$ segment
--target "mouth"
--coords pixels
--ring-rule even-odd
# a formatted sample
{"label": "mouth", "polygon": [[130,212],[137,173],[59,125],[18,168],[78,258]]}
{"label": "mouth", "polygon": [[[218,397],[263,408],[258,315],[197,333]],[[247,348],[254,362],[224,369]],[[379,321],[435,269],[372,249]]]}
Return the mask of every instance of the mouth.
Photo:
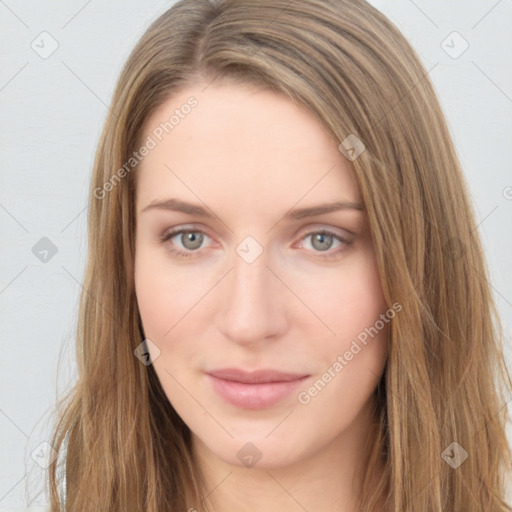
{"label": "mouth", "polygon": [[248,372],[236,369],[217,370],[206,373],[215,392],[225,401],[238,408],[256,410],[270,407],[284,400],[302,383],[310,376],[303,374],[295,374],[273,370],[259,370],[255,372]]}

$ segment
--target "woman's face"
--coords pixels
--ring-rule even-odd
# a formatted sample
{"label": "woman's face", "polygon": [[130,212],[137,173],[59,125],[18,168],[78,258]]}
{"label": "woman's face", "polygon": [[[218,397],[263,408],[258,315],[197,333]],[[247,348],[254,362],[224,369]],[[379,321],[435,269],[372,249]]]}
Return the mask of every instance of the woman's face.
{"label": "woman's face", "polygon": [[[192,86],[174,95],[146,121],[143,138],[147,153],[137,170],[135,286],[140,315],[156,373],[171,404],[191,430],[196,444],[228,464],[277,468],[331,449],[336,445],[355,451],[357,434],[363,432],[372,396],[385,365],[388,323],[391,316],[384,301],[360,194],[349,162],[315,116],[283,96],[245,85]],[[241,373],[228,372],[212,377],[210,372],[237,368]],[[340,203],[342,207],[328,211],[323,205]],[[259,383],[249,382],[261,369]]]}

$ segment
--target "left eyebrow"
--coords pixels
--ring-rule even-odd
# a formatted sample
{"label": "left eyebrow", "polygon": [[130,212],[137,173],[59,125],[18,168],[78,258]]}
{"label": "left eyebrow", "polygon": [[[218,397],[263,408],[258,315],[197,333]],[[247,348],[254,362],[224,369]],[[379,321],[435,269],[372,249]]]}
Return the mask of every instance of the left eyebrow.
{"label": "left eyebrow", "polygon": [[283,217],[286,219],[300,219],[310,217],[342,210],[350,210],[363,211],[362,203],[342,201],[338,201],[340,202],[328,203],[314,206],[291,210]]}
{"label": "left eyebrow", "polygon": [[194,204],[174,198],[170,198],[162,201],[154,201],[142,209],[140,213],[154,209],[181,212],[187,214],[211,218],[217,217],[198,204]]}
{"label": "left eyebrow", "polygon": [[[283,219],[301,219],[342,210],[349,210],[362,211],[363,207],[361,203],[345,201],[339,201],[332,203],[328,203],[307,207],[291,210],[284,215]],[[215,218],[216,216],[200,205],[191,203],[174,198],[170,198],[162,201],[154,201],[141,210],[141,214],[146,211],[155,209],[181,212],[187,214],[201,216],[207,218]]]}

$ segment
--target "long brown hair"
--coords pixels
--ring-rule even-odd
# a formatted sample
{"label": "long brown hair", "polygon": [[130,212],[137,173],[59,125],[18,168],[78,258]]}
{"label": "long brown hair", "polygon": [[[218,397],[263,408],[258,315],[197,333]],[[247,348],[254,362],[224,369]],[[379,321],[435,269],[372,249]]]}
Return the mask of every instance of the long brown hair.
{"label": "long brown hair", "polygon": [[[464,177],[434,89],[414,50],[386,17],[362,0],[181,0],[152,23],[132,52],[118,80],[94,162],[89,201],[87,266],[83,282],[77,333],[78,379],[60,403],[52,446],[62,454],[65,467],[52,463],[49,476],[51,510],[77,511],[186,511],[204,500],[204,482],[190,449],[190,431],[167,400],[152,366],[144,365],[133,355],[143,336],[133,283],[136,165],[127,164],[141,143],[142,126],[150,114],[179,89],[192,84],[226,80],[236,83],[252,83],[282,94],[315,113],[340,144],[351,134],[364,144],[364,151],[352,164],[366,209],[385,298],[390,305],[398,300],[403,309],[391,322],[388,360],[379,387],[374,433],[365,456],[368,464],[359,506],[364,510],[401,511],[511,511],[504,501],[504,476],[512,465],[505,432],[506,410],[504,396],[512,387],[502,354],[502,331],[489,288],[486,266]],[[59,498],[59,485],[65,468],[65,490]]]}

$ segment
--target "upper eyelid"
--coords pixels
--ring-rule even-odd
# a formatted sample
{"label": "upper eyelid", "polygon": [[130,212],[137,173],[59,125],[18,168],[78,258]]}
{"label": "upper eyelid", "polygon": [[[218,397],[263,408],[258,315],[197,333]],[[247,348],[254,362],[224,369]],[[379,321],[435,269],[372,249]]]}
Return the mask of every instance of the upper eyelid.
{"label": "upper eyelid", "polygon": [[[350,229],[332,226],[320,223],[316,223],[315,225],[300,229],[295,232],[295,237],[300,232],[305,234],[309,234],[313,232],[316,232],[324,230],[333,232],[335,235],[339,231],[345,232],[351,235],[356,235],[355,231],[351,231]],[[164,230],[162,237],[168,233],[178,233],[184,231],[200,232],[207,235],[212,238],[208,233],[208,229],[206,229],[199,225],[179,225],[175,227]]]}
{"label": "upper eyelid", "polygon": [[[331,232],[332,234],[343,237],[343,235],[337,232],[340,230],[345,232],[351,235],[355,235],[355,233],[345,228],[339,228],[327,226],[324,224],[317,224],[319,225],[298,230],[294,236],[298,236],[299,233],[301,233],[305,236],[314,233],[325,231]],[[206,235],[210,238],[214,238],[212,236],[208,235],[208,231],[198,226],[189,226],[185,225],[172,228],[166,229],[161,236],[163,237],[168,235],[172,233],[174,235],[179,234],[182,232],[199,232]]]}
{"label": "upper eyelid", "polygon": [[[314,227],[305,228],[294,235],[294,238],[299,236],[299,241],[303,240],[307,237],[320,232],[326,232],[336,238],[343,243],[350,243],[350,236],[354,236],[354,232],[344,229],[350,235],[347,237],[336,231],[342,228],[327,227],[324,225],[318,225],[317,227],[313,226]],[[184,232],[198,232],[213,240],[213,238],[203,229],[197,226],[186,226],[171,228],[165,231],[158,239],[167,239],[167,241]]]}

